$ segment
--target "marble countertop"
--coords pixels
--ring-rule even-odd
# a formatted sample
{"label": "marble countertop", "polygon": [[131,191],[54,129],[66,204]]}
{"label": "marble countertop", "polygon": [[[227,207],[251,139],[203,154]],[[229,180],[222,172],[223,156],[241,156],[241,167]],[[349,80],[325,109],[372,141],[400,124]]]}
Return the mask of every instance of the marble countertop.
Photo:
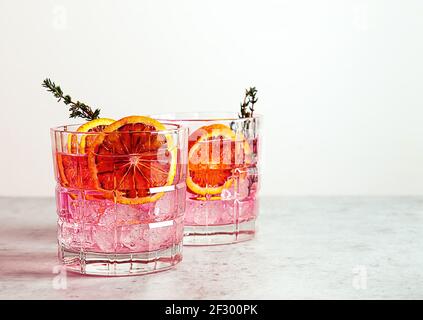
{"label": "marble countertop", "polygon": [[55,205],[53,199],[19,198],[0,198],[0,299],[7,299],[267,299],[374,299],[423,299],[423,197],[395,197],[387,198],[357,197],[266,197],[261,199],[261,208],[258,234],[254,240],[234,245],[206,247],[184,247],[184,260],[174,269],[160,273],[144,276],[109,278],[60,273],[56,257]]}

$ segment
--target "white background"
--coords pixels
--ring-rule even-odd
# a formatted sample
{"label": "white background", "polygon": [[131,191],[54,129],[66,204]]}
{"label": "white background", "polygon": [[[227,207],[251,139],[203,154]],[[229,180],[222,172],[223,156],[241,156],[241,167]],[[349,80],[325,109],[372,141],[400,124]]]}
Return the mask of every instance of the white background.
{"label": "white background", "polygon": [[264,115],[262,171],[263,175],[263,194],[306,195],[423,195],[423,1],[415,0],[399,1],[378,0],[364,1],[319,0],[275,1],[218,0],[138,1],[45,1],[0,0],[0,96],[1,118],[0,196],[52,196],[54,188],[49,131],[49,127],[70,122],[66,106],[57,103],[40,85],[44,77],[50,77],[73,97],[94,106],[102,107],[102,116],[118,118],[124,115],[179,111],[237,111],[245,87],[255,85],[259,91],[258,111]]}

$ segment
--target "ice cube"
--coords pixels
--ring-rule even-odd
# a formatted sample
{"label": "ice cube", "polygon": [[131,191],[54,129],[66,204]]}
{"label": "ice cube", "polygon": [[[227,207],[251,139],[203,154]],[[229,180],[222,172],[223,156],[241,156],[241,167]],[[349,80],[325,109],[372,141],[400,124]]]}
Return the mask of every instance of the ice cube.
{"label": "ice cube", "polygon": [[241,221],[245,221],[250,220],[256,218],[257,212],[258,203],[256,201],[255,197],[250,197],[245,201],[241,201],[239,204],[239,218]]}
{"label": "ice cube", "polygon": [[232,195],[232,194],[231,190],[227,189],[223,189],[221,193],[221,199],[223,200],[227,200],[231,199]]}
{"label": "ice cube", "polygon": [[104,200],[85,200],[85,202],[83,210],[84,222],[87,223],[91,223],[95,224],[100,222],[101,216],[102,218],[106,211],[106,209],[109,213],[114,208],[114,204],[112,201]]}
{"label": "ice cube", "polygon": [[120,244],[125,248],[133,252],[137,252],[148,251],[148,243],[144,240],[147,226],[138,224],[137,225],[123,226],[121,228],[120,240]]}
{"label": "ice cube", "polygon": [[176,237],[176,228],[175,224],[173,220],[164,221],[155,223],[151,223],[149,226],[148,232],[144,234],[144,238],[149,244],[149,250],[153,251],[168,247],[173,242]]}
{"label": "ice cube", "polygon": [[93,227],[92,230],[92,239],[93,241],[98,247],[102,252],[114,252],[115,250],[115,228],[111,227],[107,227],[97,225],[97,226]]}
{"label": "ice cube", "polygon": [[196,225],[210,225],[217,224],[220,219],[220,216],[223,210],[223,202],[220,200],[211,200],[207,201],[198,201],[200,204],[196,206],[194,215],[193,220]]}
{"label": "ice cube", "polygon": [[79,224],[66,222],[64,221],[59,221],[58,236],[59,242],[63,244],[64,246],[68,248],[72,248],[76,250],[79,250],[83,242],[83,233]]}
{"label": "ice cube", "polygon": [[178,213],[179,208],[178,207],[178,200],[177,202],[179,190],[171,191],[165,192],[163,196],[154,204],[154,209],[152,210],[151,219],[153,221],[164,221],[175,218]]}

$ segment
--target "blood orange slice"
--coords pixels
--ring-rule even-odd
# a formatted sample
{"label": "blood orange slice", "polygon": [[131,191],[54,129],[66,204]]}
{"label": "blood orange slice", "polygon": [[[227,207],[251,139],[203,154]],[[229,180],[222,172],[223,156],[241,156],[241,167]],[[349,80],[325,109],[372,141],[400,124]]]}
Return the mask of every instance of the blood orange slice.
{"label": "blood orange slice", "polygon": [[202,127],[192,133],[189,138],[188,170],[187,187],[194,193],[200,195],[217,195],[221,194],[222,190],[232,186],[234,170],[243,166],[248,163],[251,152],[248,142],[242,134],[233,132],[228,126],[221,124],[215,124]]}
{"label": "blood orange slice", "polygon": [[89,172],[88,166],[87,155],[75,154],[61,153],[57,153],[57,163],[59,174],[59,178],[61,186],[70,188],[83,189],[88,189],[86,190],[94,189],[95,185]]}
{"label": "blood orange slice", "polygon": [[[69,134],[68,137],[67,152],[59,153],[57,155],[57,164],[61,186],[75,188],[92,189],[94,185],[92,178],[88,169],[88,159],[85,150],[92,142],[97,135],[80,135],[80,140],[78,144],[78,134]],[[105,118],[100,118],[88,122],[78,127],[77,132],[100,132],[108,125],[114,122],[116,120]]]}
{"label": "blood orange slice", "polygon": [[[129,116],[121,119],[106,127],[92,144],[88,153],[88,165],[97,189],[113,195],[117,202],[125,204],[139,204],[157,201],[164,193],[159,191],[160,187],[172,185],[176,172],[176,164],[177,150],[169,133],[157,132],[167,129],[162,123],[148,117],[138,116]],[[158,192],[154,193],[153,188],[158,188]]]}
{"label": "blood orange slice", "polygon": [[[86,150],[95,139],[97,135],[80,135],[80,140],[78,144],[78,135],[70,134],[68,137],[68,148],[71,153],[78,153],[82,154],[86,153]],[[91,133],[98,132],[102,132],[106,126],[110,125],[112,123],[116,121],[108,118],[100,118],[88,122],[78,127],[77,132],[87,132]]]}

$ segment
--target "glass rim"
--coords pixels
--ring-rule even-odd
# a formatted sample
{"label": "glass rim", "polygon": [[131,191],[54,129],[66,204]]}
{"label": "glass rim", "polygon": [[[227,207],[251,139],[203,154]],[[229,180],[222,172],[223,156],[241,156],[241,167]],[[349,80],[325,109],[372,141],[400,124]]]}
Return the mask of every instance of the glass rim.
{"label": "glass rim", "polygon": [[[243,118],[239,118],[237,113],[225,112],[209,112],[179,112],[161,113],[151,115],[149,116],[160,121],[171,121],[172,123],[177,122],[202,122],[223,121],[242,122],[255,120],[263,118],[261,114],[255,114],[251,117]],[[193,115],[197,115],[197,117],[193,117]]]}
{"label": "glass rim", "polygon": [[[84,123],[74,124],[67,124],[53,127],[49,128],[52,133],[65,133],[77,135],[95,135],[106,134],[104,135],[119,133],[125,134],[130,133],[139,133],[162,134],[178,134],[184,131],[187,131],[187,128],[183,126],[178,124],[165,122],[160,122],[166,126],[172,127],[174,128],[169,128],[162,130],[146,130],[126,131],[96,132],[80,132],[76,129]],[[67,129],[71,126],[71,130]]]}

